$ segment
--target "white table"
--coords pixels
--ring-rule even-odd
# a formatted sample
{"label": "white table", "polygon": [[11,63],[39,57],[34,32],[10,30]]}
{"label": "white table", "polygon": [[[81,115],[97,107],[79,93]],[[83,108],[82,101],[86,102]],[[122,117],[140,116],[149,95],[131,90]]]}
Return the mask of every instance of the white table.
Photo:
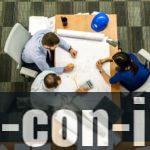
{"label": "white table", "polygon": [[[69,63],[73,63],[75,65],[75,69],[70,73],[66,73],[61,75],[62,80],[62,84],[59,86],[58,91],[65,92],[74,92],[80,85],[84,84],[87,80],[91,80],[94,86],[94,88],[89,92],[111,92],[111,86],[105,82],[103,78],[96,67],[96,61],[100,59],[105,58],[110,56],[110,51],[109,46],[104,39],[104,42],[87,40],[78,39],[70,38],[64,38],[68,43],[72,45],[72,47],[78,51],[77,59],[73,59],[70,54],[58,47],[55,53],[55,66],[57,67],[61,67],[65,66]],[[110,73],[110,64],[108,63],[104,65],[104,68],[109,75]]]}

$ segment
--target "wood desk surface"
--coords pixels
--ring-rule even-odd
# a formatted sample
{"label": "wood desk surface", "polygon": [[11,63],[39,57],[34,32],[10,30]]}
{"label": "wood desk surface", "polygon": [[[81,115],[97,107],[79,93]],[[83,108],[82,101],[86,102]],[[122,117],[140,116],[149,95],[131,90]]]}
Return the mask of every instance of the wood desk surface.
{"label": "wood desk surface", "polygon": [[[91,21],[94,16],[92,15],[56,15],[56,29],[65,29],[70,30],[83,31],[94,32],[91,28]],[[117,40],[118,39],[117,32],[117,16],[114,14],[110,14],[109,17],[110,20],[108,25],[106,29],[101,33],[103,33],[110,38]],[[68,18],[68,25],[67,27],[63,27],[61,20],[61,16],[64,16]],[[120,92],[120,87],[117,83],[117,85],[112,85],[111,87],[111,91],[114,92]],[[110,46],[110,53],[112,57],[118,50],[117,46],[116,48]],[[113,62],[111,65],[111,75],[114,75],[115,73],[115,65]]]}

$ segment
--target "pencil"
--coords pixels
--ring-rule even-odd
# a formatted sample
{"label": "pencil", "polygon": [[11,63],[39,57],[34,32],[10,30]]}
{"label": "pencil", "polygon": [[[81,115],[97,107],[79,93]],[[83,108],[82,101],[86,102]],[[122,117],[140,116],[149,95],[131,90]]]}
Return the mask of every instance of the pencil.
{"label": "pencil", "polygon": [[75,77],[73,79],[75,82],[77,89],[79,88],[76,80]]}

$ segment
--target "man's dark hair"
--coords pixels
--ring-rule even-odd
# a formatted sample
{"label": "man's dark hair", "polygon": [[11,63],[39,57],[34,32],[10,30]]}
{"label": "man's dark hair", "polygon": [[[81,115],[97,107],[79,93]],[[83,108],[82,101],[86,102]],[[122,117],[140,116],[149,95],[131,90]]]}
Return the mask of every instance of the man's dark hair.
{"label": "man's dark hair", "polygon": [[51,46],[57,45],[60,41],[58,37],[55,33],[50,32],[48,33],[47,33],[43,36],[42,41],[43,46],[44,45]]}
{"label": "man's dark hair", "polygon": [[50,89],[51,88],[57,88],[59,84],[58,82],[61,81],[61,78],[55,74],[51,73],[47,75],[46,75],[44,79],[44,83],[46,87]]}

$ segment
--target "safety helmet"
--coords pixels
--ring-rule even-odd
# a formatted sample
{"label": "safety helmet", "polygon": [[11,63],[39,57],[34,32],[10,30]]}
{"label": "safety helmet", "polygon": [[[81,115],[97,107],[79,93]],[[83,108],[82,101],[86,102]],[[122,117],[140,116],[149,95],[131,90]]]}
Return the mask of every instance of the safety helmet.
{"label": "safety helmet", "polygon": [[91,26],[92,29],[97,32],[103,31],[107,26],[109,21],[109,18],[105,13],[101,12],[95,16],[92,21]]}

